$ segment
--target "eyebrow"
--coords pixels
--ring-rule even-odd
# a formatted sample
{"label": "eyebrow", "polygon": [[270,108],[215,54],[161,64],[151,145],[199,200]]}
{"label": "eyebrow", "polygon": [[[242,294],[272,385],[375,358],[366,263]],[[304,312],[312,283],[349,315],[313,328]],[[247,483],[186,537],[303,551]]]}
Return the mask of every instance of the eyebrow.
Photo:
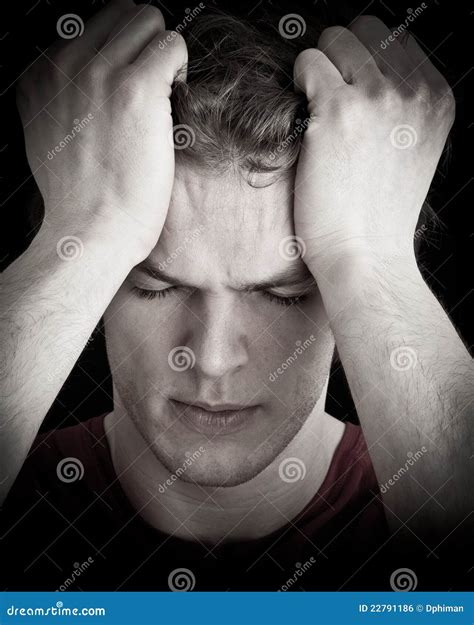
{"label": "eyebrow", "polygon": [[[302,286],[306,291],[317,286],[315,279],[305,264],[301,263],[289,267],[271,277],[259,281],[242,284],[237,287],[237,290],[244,291],[254,291],[263,290],[278,287]],[[195,285],[190,284],[180,280],[167,273],[149,259],[145,259],[133,269],[137,271],[143,272],[152,278],[166,283],[189,288],[196,288]]]}

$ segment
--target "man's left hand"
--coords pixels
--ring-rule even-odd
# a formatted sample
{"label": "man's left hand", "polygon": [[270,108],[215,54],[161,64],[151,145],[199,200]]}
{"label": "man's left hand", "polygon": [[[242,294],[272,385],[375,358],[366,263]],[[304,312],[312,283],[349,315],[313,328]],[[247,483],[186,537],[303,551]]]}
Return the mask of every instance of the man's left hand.
{"label": "man's left hand", "polygon": [[340,261],[345,265],[355,257],[368,257],[377,264],[402,256],[413,257],[413,238],[420,212],[454,118],[455,105],[452,93],[447,83],[413,38],[406,33],[396,39],[380,20],[371,16],[361,16],[348,29],[336,26],[323,31],[316,49],[304,50],[295,62],[295,86],[306,94],[311,120],[305,134],[297,168],[294,213],[296,235],[302,238],[306,246],[305,260],[315,277]]}

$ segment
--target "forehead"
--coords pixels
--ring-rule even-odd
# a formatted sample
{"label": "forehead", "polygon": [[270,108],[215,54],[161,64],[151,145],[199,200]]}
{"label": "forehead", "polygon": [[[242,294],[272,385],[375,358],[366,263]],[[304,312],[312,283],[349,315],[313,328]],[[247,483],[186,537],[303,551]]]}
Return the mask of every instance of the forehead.
{"label": "forehead", "polygon": [[[227,281],[239,281],[262,277],[288,268],[288,261],[279,252],[280,241],[294,234],[293,221],[293,176],[278,180],[263,187],[252,187],[241,174],[234,172],[219,176],[207,170],[199,170],[177,163],[175,179],[170,206],[162,233],[155,249],[149,257],[156,263],[166,264],[166,271],[174,276],[202,283],[206,278]],[[265,184],[265,179],[258,179],[257,184]],[[303,264],[301,260],[290,262]]]}

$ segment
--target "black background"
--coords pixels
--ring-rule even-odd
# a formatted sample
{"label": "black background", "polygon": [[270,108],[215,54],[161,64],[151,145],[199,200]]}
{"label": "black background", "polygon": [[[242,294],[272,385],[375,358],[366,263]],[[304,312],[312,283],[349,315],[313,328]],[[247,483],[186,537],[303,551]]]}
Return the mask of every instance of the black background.
{"label": "black background", "polygon": [[[446,0],[432,1],[426,0],[427,7],[410,26],[411,31],[453,88],[457,106],[456,119],[451,135],[451,148],[439,167],[428,199],[431,206],[442,221],[442,227],[424,236],[421,261],[425,279],[442,304],[472,353],[474,338],[472,307],[472,253],[473,231],[471,217],[473,202],[472,142],[474,135],[474,110],[472,104],[473,63],[472,58],[474,11]],[[104,5],[98,0],[77,1],[29,0],[2,4],[0,11],[2,15],[0,41],[2,49],[1,82],[2,102],[0,156],[2,166],[0,183],[2,244],[0,259],[2,271],[26,248],[35,234],[27,217],[27,207],[35,187],[25,156],[21,123],[15,107],[15,83],[22,71],[57,38],[56,21],[66,13],[76,13],[85,21]],[[105,353],[103,333],[100,324],[47,416],[42,429],[68,425],[110,410],[112,406],[112,386]],[[393,0],[368,2],[317,2],[204,2],[207,9],[220,8],[253,20],[270,11],[274,16],[276,29],[281,16],[290,13],[298,13],[309,23],[317,16],[327,25],[346,25],[359,14],[377,15],[392,29],[405,22],[408,8],[414,10],[422,3],[416,2],[406,3]],[[327,409],[334,416],[357,423],[357,417],[341,366],[336,362],[332,370]],[[169,29],[182,21],[186,8],[193,9],[199,2],[166,2],[152,2],[161,9]]]}

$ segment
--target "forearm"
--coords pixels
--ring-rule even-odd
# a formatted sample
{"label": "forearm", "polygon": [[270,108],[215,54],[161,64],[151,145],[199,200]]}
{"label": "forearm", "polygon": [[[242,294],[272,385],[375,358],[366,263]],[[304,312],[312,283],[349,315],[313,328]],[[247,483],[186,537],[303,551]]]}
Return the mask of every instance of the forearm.
{"label": "forearm", "polygon": [[423,280],[413,257],[402,260],[390,259],[382,263],[366,259],[335,264],[328,274],[316,276],[335,337],[338,350],[349,384],[383,496],[389,524],[395,531],[405,523],[419,536],[441,541],[455,526],[469,523],[474,489],[470,464],[474,437],[473,428],[474,369],[472,359],[445,312]]}
{"label": "forearm", "polygon": [[[0,427],[0,493],[3,500],[17,475],[45,416],[78,358],[93,330],[113,296],[137,260],[127,250],[127,241],[101,235],[97,231],[93,234],[49,227],[45,223],[26,252],[7,268],[2,277],[2,297],[0,327],[2,349],[0,385],[1,418]],[[72,241],[69,252],[74,258],[67,261],[67,240]],[[66,235],[62,248],[58,248],[58,241]]]}

